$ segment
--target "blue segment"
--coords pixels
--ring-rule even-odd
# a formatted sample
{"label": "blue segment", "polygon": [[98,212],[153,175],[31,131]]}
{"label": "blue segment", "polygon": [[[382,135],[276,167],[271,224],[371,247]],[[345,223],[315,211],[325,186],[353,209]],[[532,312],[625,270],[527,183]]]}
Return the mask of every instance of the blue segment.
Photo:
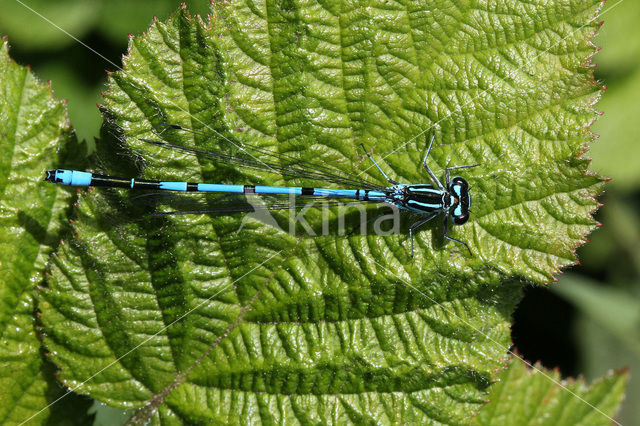
{"label": "blue segment", "polygon": [[79,186],[90,186],[92,178],[92,173],[73,170],[58,169],[55,173],[55,181],[66,185]]}
{"label": "blue segment", "polygon": [[[329,197],[350,198],[356,198],[356,190],[344,190],[336,189],[318,188],[314,188],[314,194],[312,195],[319,196]],[[361,189],[360,193],[363,195],[364,193]]]}
{"label": "blue segment", "polygon": [[187,187],[187,183],[185,182],[171,182],[163,181],[165,182],[160,182],[159,187],[159,189],[166,190],[182,191],[186,191]]}
{"label": "blue segment", "polygon": [[262,194],[286,194],[301,195],[302,191],[302,187],[286,187],[264,186],[255,186],[255,193]]}
{"label": "blue segment", "polygon": [[452,189],[453,189],[454,193],[455,193],[457,198],[460,198],[461,196],[461,186],[459,185],[454,185]]}
{"label": "blue segment", "polygon": [[209,192],[235,193],[244,193],[244,185],[235,185],[219,184],[199,183],[197,187],[198,191]]}
{"label": "blue segment", "polygon": [[[382,191],[377,191],[373,190],[368,192],[368,199],[372,201],[386,201],[387,199],[387,195]],[[359,198],[361,201],[364,197],[364,191],[360,189]]]}
{"label": "blue segment", "polygon": [[54,181],[57,183],[61,183],[66,185],[70,185],[71,181],[72,171],[69,170],[59,169],[55,171]]}
{"label": "blue segment", "polygon": [[132,188],[134,187],[135,179],[133,178],[131,179],[131,183],[130,187]]}
{"label": "blue segment", "polygon": [[462,215],[462,209],[461,205],[459,205],[454,209],[453,214],[453,216],[458,216]]}

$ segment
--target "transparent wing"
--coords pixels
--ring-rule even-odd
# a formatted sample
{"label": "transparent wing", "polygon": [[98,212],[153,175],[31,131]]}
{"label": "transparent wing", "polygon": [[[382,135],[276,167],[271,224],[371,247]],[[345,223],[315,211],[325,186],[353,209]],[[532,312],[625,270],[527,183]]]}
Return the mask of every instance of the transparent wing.
{"label": "transparent wing", "polygon": [[[140,139],[141,141],[167,149],[188,152],[201,157],[223,162],[239,164],[245,167],[262,171],[270,172],[291,178],[301,178],[324,182],[331,182],[346,187],[351,187],[375,190],[383,187],[353,176],[337,168],[313,163],[282,154],[277,154],[261,148],[246,146],[241,146],[242,154],[236,155],[231,155],[190,147],[172,144],[164,141],[147,139]],[[176,129],[183,129],[175,125],[170,127]]]}

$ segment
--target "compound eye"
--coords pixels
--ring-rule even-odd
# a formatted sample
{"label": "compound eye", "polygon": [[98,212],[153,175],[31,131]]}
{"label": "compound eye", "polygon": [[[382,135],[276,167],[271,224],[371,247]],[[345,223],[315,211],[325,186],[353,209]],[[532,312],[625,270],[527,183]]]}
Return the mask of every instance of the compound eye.
{"label": "compound eye", "polygon": [[467,222],[469,218],[469,216],[468,212],[465,213],[453,216],[452,217],[454,224],[459,225],[461,225]]}

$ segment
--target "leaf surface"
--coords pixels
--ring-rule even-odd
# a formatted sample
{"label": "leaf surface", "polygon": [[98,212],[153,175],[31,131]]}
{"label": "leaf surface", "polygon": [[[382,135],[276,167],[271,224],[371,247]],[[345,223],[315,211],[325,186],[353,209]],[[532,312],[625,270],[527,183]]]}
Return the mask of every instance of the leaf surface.
{"label": "leaf surface", "polygon": [[[177,144],[237,155],[252,146],[301,160],[324,164],[380,184],[386,184],[374,167],[360,158],[362,142],[392,178],[411,183],[428,182],[421,164],[431,126],[437,128],[436,144],[428,161],[438,177],[452,165],[479,164],[478,168],[459,171],[469,181],[473,199],[473,216],[466,225],[450,229],[451,235],[469,243],[473,257],[461,246],[443,242],[441,226],[435,220],[416,234],[416,256],[411,259],[407,232],[412,219],[404,219],[398,235],[340,235],[337,210],[330,210],[326,235],[312,236],[300,225],[293,234],[242,215],[182,215],[149,217],[150,207],[133,202],[127,191],[93,190],[81,197],[74,229],[78,238],[61,247],[52,265],[43,318],[61,380],[110,405],[140,409],[135,420],[202,422],[379,422],[462,423],[485,402],[486,390],[507,356],[510,316],[520,296],[519,284],[508,277],[520,276],[540,282],[549,281],[557,269],[575,261],[574,249],[594,226],[592,216],[602,179],[586,173],[587,161],[578,158],[591,137],[586,128],[596,116],[591,107],[600,94],[586,63],[595,48],[587,41],[598,26],[593,22],[600,2],[569,1],[536,5],[514,1],[494,5],[442,2],[419,6],[371,1],[354,4],[250,2],[217,3],[208,26],[181,10],[166,22],[156,22],[144,36],[132,37],[123,72],[111,74],[104,115],[125,144],[101,142],[102,168],[116,175],[200,182],[309,186],[313,182],[217,163],[198,156],[143,143],[138,138],[164,139]],[[322,210],[308,210],[305,217],[316,235],[322,232]],[[167,129],[166,124],[180,124],[196,133]],[[276,218],[286,224],[287,211]]]}
{"label": "leaf surface", "polygon": [[490,394],[491,401],[481,409],[478,416],[473,420],[472,425],[518,424],[523,425],[533,424],[538,425],[610,425],[623,400],[625,385],[628,379],[628,371],[624,370],[610,373],[586,386],[583,380],[562,380],[558,372],[544,369],[540,366],[530,369],[518,359],[512,358],[507,369],[498,375],[498,382],[491,387]]}
{"label": "leaf surface", "polygon": [[[65,210],[69,205],[72,193],[54,188],[43,182],[43,170],[60,164],[64,156],[58,155],[57,148],[73,142],[64,102],[54,99],[50,85],[39,82],[27,67],[20,67],[9,58],[7,39],[2,39],[0,49],[0,115],[2,122],[0,133],[0,266],[0,389],[0,422],[4,424],[20,423],[38,412],[33,421],[40,424],[56,419],[64,424],[68,422],[58,409],[65,410],[65,405],[48,408],[48,404],[63,393],[53,376],[53,366],[44,360],[36,330],[36,286],[42,282],[46,262],[53,247],[57,244]],[[81,402],[76,407],[79,413],[88,404]],[[70,401],[79,402],[71,396]]]}

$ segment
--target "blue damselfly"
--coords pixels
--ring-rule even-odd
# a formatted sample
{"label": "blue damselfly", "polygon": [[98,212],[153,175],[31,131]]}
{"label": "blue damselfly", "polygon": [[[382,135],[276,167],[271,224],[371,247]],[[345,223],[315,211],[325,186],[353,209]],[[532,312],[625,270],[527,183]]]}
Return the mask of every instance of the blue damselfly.
{"label": "blue damselfly", "polygon": [[[466,223],[469,218],[469,209],[471,202],[468,183],[464,178],[457,176],[450,178],[450,171],[477,166],[473,165],[453,166],[445,169],[445,185],[441,183],[427,165],[427,159],[435,139],[435,133],[430,140],[422,165],[434,184],[403,184],[389,178],[369,153],[365,153],[391,186],[380,186],[352,176],[337,168],[294,159],[257,148],[248,148],[258,155],[241,156],[231,155],[171,144],[163,141],[144,139],[139,140],[149,144],[190,153],[214,160],[237,164],[246,167],[277,173],[285,177],[309,179],[337,184],[351,189],[339,189],[316,187],[269,186],[166,181],[118,177],[75,170],[60,169],[46,171],[45,181],[65,185],[88,187],[109,187],[150,190],[249,195],[257,194],[263,197],[270,197],[286,195],[305,198],[336,200],[349,199],[362,202],[385,203],[401,210],[424,216],[409,227],[412,257],[414,252],[413,231],[443,213],[443,238],[463,245],[471,252],[467,244],[448,235],[448,219],[458,226]],[[233,208],[208,210],[168,213],[173,214],[219,212],[234,212]],[[282,203],[270,206],[274,210],[288,208]],[[169,125],[172,129],[185,130],[181,126]],[[245,207],[234,211],[248,211]]]}

